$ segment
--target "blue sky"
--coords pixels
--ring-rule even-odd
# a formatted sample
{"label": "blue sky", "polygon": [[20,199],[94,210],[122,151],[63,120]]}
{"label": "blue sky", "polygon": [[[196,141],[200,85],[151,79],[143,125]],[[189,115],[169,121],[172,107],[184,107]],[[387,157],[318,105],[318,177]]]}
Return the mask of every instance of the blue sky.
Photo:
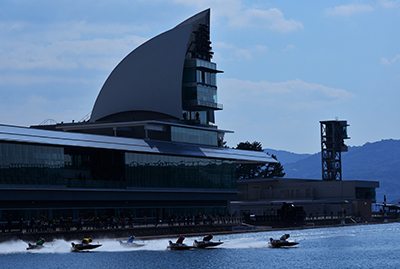
{"label": "blue sky", "polygon": [[398,105],[400,98],[400,1],[267,1],[213,0],[193,1],[187,0],[41,1],[20,0],[12,1],[0,0],[0,124],[27,126],[39,124],[48,119],[67,122],[82,120],[90,112],[101,87],[114,67],[130,52],[146,40],[172,28],[191,16],[207,8],[211,8],[211,38],[214,55],[213,60],[224,73],[218,75],[218,102],[224,104],[224,110],[216,112],[217,126],[222,129],[236,131],[224,137],[230,147],[235,147],[240,141],[261,142],[264,147],[300,153],[315,153],[320,151],[320,120],[348,120],[349,146],[358,146],[383,139],[400,139],[400,115]]}

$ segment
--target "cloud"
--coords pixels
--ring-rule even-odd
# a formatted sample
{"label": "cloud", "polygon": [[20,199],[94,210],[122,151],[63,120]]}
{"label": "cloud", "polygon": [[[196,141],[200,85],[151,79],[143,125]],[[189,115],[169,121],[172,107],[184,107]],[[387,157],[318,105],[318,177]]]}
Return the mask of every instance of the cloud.
{"label": "cloud", "polygon": [[[297,79],[284,82],[275,83],[266,81],[255,82],[251,81],[247,81],[232,78],[228,79],[219,79],[220,97],[225,100],[227,104],[240,106],[246,103],[258,106],[278,107],[293,110],[303,110],[318,109],[330,105],[346,102],[356,97],[355,94],[342,89],[338,89],[314,83],[308,83]],[[225,91],[224,89],[230,89]]]}
{"label": "cloud", "polygon": [[385,8],[395,8],[399,6],[400,4],[400,0],[393,1],[381,0],[379,1],[381,6]]}
{"label": "cloud", "polygon": [[31,86],[37,84],[44,84],[55,83],[71,85],[72,84],[90,84],[94,82],[89,79],[82,79],[76,78],[64,77],[45,75],[28,75],[24,73],[20,74],[4,75],[0,76],[0,85],[10,85]]}
{"label": "cloud", "polygon": [[295,49],[295,46],[292,44],[288,45],[282,50],[285,51],[290,51]]}
{"label": "cloud", "polygon": [[180,0],[175,0],[175,3],[182,4],[198,8],[198,9],[211,7],[213,14],[212,18],[213,20],[226,18],[230,27],[245,29],[252,28],[264,28],[283,33],[288,33],[296,30],[303,29],[303,24],[293,19],[286,19],[281,11],[276,8],[265,9],[253,8],[245,8],[242,4],[240,0],[220,0],[218,1],[212,0],[194,1]]}
{"label": "cloud", "polygon": [[388,65],[396,63],[398,61],[400,61],[400,55],[396,55],[393,59],[389,60],[384,57],[381,58],[380,63],[383,65]]}
{"label": "cloud", "polygon": [[369,5],[362,5],[350,4],[348,5],[344,5],[338,6],[331,8],[329,8],[325,10],[326,14],[334,16],[349,16],[358,13],[372,12],[373,10],[373,8]]}
{"label": "cloud", "polygon": [[82,101],[82,96],[72,96],[68,98],[63,97],[56,100],[51,99],[46,97],[33,94],[27,94],[24,96],[12,97],[7,100],[2,100],[0,103],[0,113],[8,116],[2,120],[2,124],[9,124],[23,126],[38,125],[47,119],[52,119],[58,122],[65,121],[69,122],[73,120],[78,121],[82,119],[91,109],[90,105]]}
{"label": "cloud", "polygon": [[235,49],[235,46],[234,45],[223,42],[216,42],[212,44],[214,45],[212,46],[217,47],[223,49]]}
{"label": "cloud", "polygon": [[234,53],[235,58],[239,60],[243,59],[248,60],[252,60],[253,58],[250,51],[243,49],[238,49],[240,50],[236,50]]}
{"label": "cloud", "polygon": [[[24,23],[14,23],[7,25],[10,27],[0,27],[0,38],[3,40],[0,45],[0,70],[31,70],[36,69],[59,70],[72,70],[80,68],[108,70],[117,64],[120,59],[140,44],[147,40],[147,38],[126,34],[130,29],[129,25],[112,24],[108,25],[100,24],[88,24],[84,22],[71,23],[68,30],[64,24],[53,25],[51,29],[44,29],[37,25],[33,27],[24,26]],[[110,35],[110,38],[96,38],[100,33],[104,36]],[[17,28],[17,31],[10,31],[5,29]],[[117,34],[118,38],[112,36]],[[13,38],[6,38],[11,35]]]}
{"label": "cloud", "polygon": [[304,29],[302,23],[298,22],[293,19],[288,20],[284,18],[283,13],[279,9],[275,8],[271,8],[267,10],[251,9],[243,10],[230,20],[229,25],[233,27],[242,28],[266,28],[275,31],[286,33],[300,29]]}
{"label": "cloud", "polygon": [[[255,45],[251,47],[245,49],[241,48],[237,48],[235,45],[229,44],[222,42],[216,42],[213,47],[218,49],[215,50],[220,52],[215,53],[215,60],[222,61],[237,61],[246,60],[248,61],[253,59],[253,54],[255,53],[259,54],[261,53],[265,53],[268,51],[268,47],[263,45]],[[223,54],[229,54],[225,58],[222,56],[221,51],[225,53]]]}

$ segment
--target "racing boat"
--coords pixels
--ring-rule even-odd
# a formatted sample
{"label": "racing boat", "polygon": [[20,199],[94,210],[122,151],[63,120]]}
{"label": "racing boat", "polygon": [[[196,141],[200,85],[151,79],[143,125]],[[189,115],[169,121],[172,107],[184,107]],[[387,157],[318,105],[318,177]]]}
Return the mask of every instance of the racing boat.
{"label": "racing boat", "polygon": [[169,245],[167,247],[168,249],[175,250],[187,250],[195,248],[195,246],[191,246],[184,244],[183,243],[184,237],[182,236],[180,236],[176,242],[176,243],[171,242],[173,241],[169,241]]}
{"label": "racing boat", "polygon": [[272,238],[270,238],[270,240],[269,245],[274,248],[285,247],[287,247],[294,246],[299,244],[299,242],[290,242],[285,240],[291,236],[288,234],[284,234],[279,240],[275,240]]}
{"label": "racing boat", "polygon": [[209,236],[205,236],[202,241],[199,241],[195,240],[193,244],[196,248],[201,248],[214,247],[223,244],[223,242],[219,241],[218,242],[212,241],[210,240],[214,237],[211,235],[207,235]]}
{"label": "racing boat", "polygon": [[275,248],[284,247],[294,246],[300,243],[296,242],[291,242],[285,241],[281,242],[280,240],[273,240],[273,242],[269,242],[270,245]]}
{"label": "racing boat", "polygon": [[28,250],[36,250],[44,248],[44,246],[42,245],[32,244],[28,243],[27,251]]}
{"label": "racing boat", "polygon": [[194,246],[190,246],[185,244],[175,243],[174,243],[170,241],[169,242],[169,246],[167,246],[168,249],[175,250],[187,250],[195,248]]}
{"label": "racing boat", "polygon": [[99,244],[89,244],[93,241],[92,240],[91,238],[84,238],[80,244],[71,243],[72,247],[72,251],[76,251],[89,250],[97,248],[103,245]]}
{"label": "racing boat", "polygon": [[141,244],[133,242],[130,242],[126,241],[128,242],[119,241],[120,245],[124,247],[131,247],[133,248],[137,247],[141,247],[145,246],[145,244]]}
{"label": "racing boat", "polygon": [[89,250],[97,248],[103,245],[99,244],[85,244],[81,243],[79,244],[71,243],[72,247],[72,250],[75,251]]}

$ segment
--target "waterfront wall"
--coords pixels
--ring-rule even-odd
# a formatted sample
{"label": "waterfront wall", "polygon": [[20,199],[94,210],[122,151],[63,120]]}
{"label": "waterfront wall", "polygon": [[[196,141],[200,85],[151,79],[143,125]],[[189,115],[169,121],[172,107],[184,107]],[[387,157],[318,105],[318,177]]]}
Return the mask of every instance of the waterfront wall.
{"label": "waterfront wall", "polygon": [[56,239],[62,239],[67,241],[76,240],[80,241],[82,238],[89,237],[93,239],[93,241],[104,239],[106,238],[127,239],[132,235],[142,239],[149,238],[153,238],[158,236],[162,237],[169,236],[173,237],[182,234],[202,234],[207,233],[230,232],[236,224],[226,224],[222,225],[210,225],[188,226],[176,226],[154,227],[127,228],[115,229],[83,230],[61,231],[27,233],[13,232],[0,234],[0,242],[15,240],[22,240],[26,242],[36,242],[41,237],[45,238],[48,243]]}
{"label": "waterfront wall", "polygon": [[147,238],[161,236],[165,237],[169,235],[174,236],[181,234],[197,234],[224,232],[232,231],[232,227],[239,226],[243,223],[243,218],[214,218],[216,219],[205,220],[198,222],[186,222],[188,221],[177,222],[139,223],[135,223],[131,225],[119,225],[107,224],[99,226],[95,225],[78,225],[78,223],[74,223],[68,226],[53,226],[49,225],[33,228],[26,225],[19,226],[17,223],[11,226],[3,225],[0,231],[0,242],[15,240],[22,240],[28,242],[35,242],[41,237],[45,238],[47,242],[57,239],[70,240],[79,240],[85,237],[91,237],[93,240],[105,238],[127,238],[132,235],[138,237]]}

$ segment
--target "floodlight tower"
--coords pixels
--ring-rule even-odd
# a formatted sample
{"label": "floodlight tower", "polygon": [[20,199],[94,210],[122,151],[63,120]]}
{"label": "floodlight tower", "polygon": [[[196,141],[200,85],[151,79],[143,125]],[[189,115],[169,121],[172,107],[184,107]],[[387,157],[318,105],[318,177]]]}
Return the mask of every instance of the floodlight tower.
{"label": "floodlight tower", "polygon": [[322,170],[322,176],[323,180],[342,180],[341,157],[341,152],[348,152],[348,147],[344,143],[344,139],[348,139],[351,138],[347,136],[347,121],[333,120],[335,121],[320,121],[321,131],[321,148]]}

